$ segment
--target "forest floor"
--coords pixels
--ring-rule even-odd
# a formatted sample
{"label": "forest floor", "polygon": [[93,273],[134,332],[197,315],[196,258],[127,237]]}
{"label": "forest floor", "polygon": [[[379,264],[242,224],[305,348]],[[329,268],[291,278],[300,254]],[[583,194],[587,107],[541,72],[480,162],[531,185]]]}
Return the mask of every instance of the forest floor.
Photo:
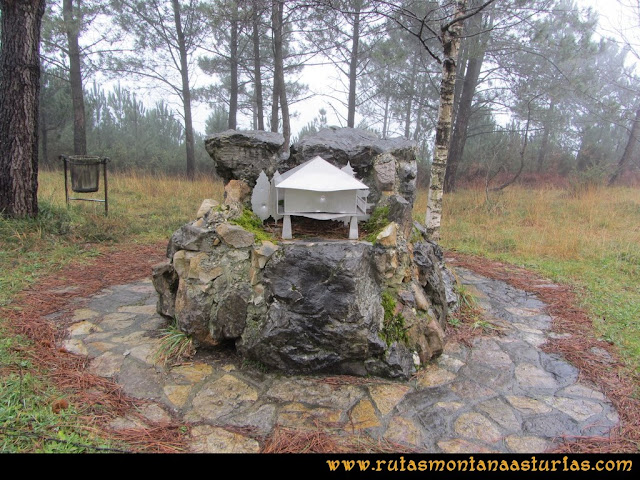
{"label": "forest floor", "polygon": [[[64,191],[57,172],[42,174],[40,182],[42,216],[36,221],[3,221],[0,225],[0,396],[4,407],[0,413],[0,452],[182,451],[186,427],[172,424],[153,432],[128,432],[115,436],[103,428],[110,418],[135,405],[116,385],[86,373],[84,361],[56,349],[56,331],[45,317],[60,308],[60,295],[48,296],[43,292],[69,289],[62,298],[65,302],[97,292],[104,287],[147,276],[151,265],[162,258],[169,235],[179,226],[191,220],[203,198],[222,198],[222,186],[205,178],[193,183],[164,177],[118,176],[110,180],[110,217],[103,217],[99,206],[81,204],[68,211],[64,206]],[[629,189],[588,189],[582,192],[553,189],[524,190],[517,187],[489,200],[482,191],[461,191],[446,198],[442,242],[453,262],[488,277],[496,278],[527,291],[544,276],[562,287],[536,292],[563,328],[580,332],[579,340],[552,342],[544,348],[563,354],[606,392],[620,412],[622,426],[613,439],[574,443],[573,452],[637,452],[640,439],[638,375],[640,337],[637,320],[640,309],[640,192]],[[597,356],[602,348],[614,361],[603,364]],[[416,210],[418,218],[425,197],[421,195]],[[462,326],[454,335],[472,334]]]}

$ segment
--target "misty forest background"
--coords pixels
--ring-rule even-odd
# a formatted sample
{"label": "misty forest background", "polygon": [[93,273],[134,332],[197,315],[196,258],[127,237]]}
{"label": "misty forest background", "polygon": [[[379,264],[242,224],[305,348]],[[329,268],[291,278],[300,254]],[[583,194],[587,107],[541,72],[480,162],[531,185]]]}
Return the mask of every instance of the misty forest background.
{"label": "misty forest background", "polygon": [[[109,156],[114,169],[133,169],[176,174],[213,173],[213,164],[204,150],[204,136],[229,129],[281,131],[291,143],[325,126],[347,126],[367,129],[384,138],[398,136],[413,139],[419,147],[420,183],[427,183],[439,106],[442,49],[438,33],[449,7],[446,2],[405,0],[392,3],[362,0],[272,2],[268,0],[215,1],[49,0],[43,23],[41,48],[40,167],[59,166],[58,155],[75,153]],[[640,177],[640,148],[634,148],[640,121],[640,78],[635,71],[638,51],[623,29],[602,37],[598,14],[580,2],[565,0],[497,0],[465,21],[457,72],[453,126],[444,191],[471,183],[497,188],[517,176],[520,183],[558,183],[577,180],[598,183],[632,183]],[[326,81],[322,89],[305,84],[310,72]],[[204,128],[194,128],[194,112],[208,112]],[[302,123],[297,119],[312,107],[315,118]],[[487,2],[470,0],[471,8]]]}

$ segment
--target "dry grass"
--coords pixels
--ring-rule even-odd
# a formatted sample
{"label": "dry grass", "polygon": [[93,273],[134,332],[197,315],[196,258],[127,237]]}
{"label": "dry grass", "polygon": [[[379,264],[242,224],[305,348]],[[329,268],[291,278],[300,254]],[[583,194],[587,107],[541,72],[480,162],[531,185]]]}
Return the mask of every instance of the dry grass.
{"label": "dry grass", "polygon": [[[640,243],[640,191],[630,188],[588,188],[577,192],[568,190],[543,188],[533,189],[514,187],[498,194],[492,194],[488,203],[483,190],[472,190],[458,191],[445,197],[442,228],[443,242],[448,248],[481,249],[496,253],[510,253],[522,258],[587,259],[599,259],[610,251],[615,251],[620,255],[637,254]],[[420,192],[416,206],[416,219],[424,220],[426,208],[426,192]]]}
{"label": "dry grass", "polygon": [[[631,188],[601,188],[595,187],[567,189],[512,187],[498,194],[492,194],[487,202],[484,190],[463,190],[445,196],[442,231],[442,245],[450,251],[478,255],[531,269],[558,282],[569,284],[576,288],[580,304],[592,315],[598,337],[616,345],[628,366],[640,372],[640,326],[637,321],[640,316],[640,190]],[[426,203],[426,194],[420,191],[415,218],[423,220]]]}
{"label": "dry grass", "polygon": [[[211,198],[222,202],[224,191],[223,184],[217,179],[203,175],[197,177],[195,181],[189,181],[183,177],[160,174],[153,175],[130,172],[108,174],[109,217],[104,218],[104,207],[102,203],[71,201],[72,212],[84,216],[89,215],[90,227],[115,231],[114,240],[121,241],[134,236],[137,242],[153,242],[165,240],[174,229],[188,221],[193,220],[200,205],[205,198]],[[39,199],[52,205],[61,207],[65,206],[64,179],[61,171],[44,171],[39,174]],[[92,194],[75,194],[71,195],[83,198],[104,198],[102,178],[101,177],[100,191]]]}

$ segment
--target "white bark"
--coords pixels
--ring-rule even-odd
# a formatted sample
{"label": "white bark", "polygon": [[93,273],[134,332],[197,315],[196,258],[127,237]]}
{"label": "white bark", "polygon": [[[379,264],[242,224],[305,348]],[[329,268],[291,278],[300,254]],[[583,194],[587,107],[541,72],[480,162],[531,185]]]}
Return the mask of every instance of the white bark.
{"label": "white bark", "polygon": [[443,69],[440,94],[440,101],[433,162],[431,167],[430,184],[428,193],[427,210],[425,222],[427,233],[430,239],[436,242],[440,240],[440,230],[442,211],[442,202],[444,182],[452,127],[452,118],[456,71],[460,41],[463,26],[461,21],[455,22],[455,19],[460,18],[465,14],[467,0],[456,0],[454,21],[443,27],[442,36],[444,59],[442,63]]}

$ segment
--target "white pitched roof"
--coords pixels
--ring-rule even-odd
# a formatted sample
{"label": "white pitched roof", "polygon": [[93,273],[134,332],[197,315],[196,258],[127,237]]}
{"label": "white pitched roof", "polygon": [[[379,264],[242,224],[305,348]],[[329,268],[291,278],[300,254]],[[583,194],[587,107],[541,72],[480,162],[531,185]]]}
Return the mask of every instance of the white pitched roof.
{"label": "white pitched roof", "polygon": [[276,184],[276,188],[283,188],[316,191],[330,191],[357,190],[368,189],[368,186],[326,161],[317,155],[316,157],[282,174],[280,182]]}

